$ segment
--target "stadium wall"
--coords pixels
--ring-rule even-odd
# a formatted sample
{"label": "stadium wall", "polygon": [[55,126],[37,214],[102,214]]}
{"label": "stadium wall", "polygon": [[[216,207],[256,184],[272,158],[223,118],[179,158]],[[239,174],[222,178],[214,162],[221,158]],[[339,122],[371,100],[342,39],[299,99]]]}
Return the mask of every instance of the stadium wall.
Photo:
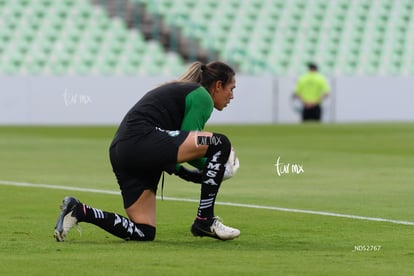
{"label": "stadium wall", "polygon": [[[175,77],[146,77],[96,76],[92,77],[70,76],[64,77],[0,76],[2,87],[0,94],[0,124],[5,125],[109,125],[118,124],[130,107],[148,90]],[[323,122],[373,122],[396,121],[414,121],[414,110],[411,106],[414,101],[414,79],[407,77],[336,77],[330,79],[332,90],[331,96],[324,103]],[[252,76],[238,75],[233,102],[222,112],[214,112],[209,123],[254,124],[283,123],[300,123],[300,115],[293,109],[292,95],[296,79],[292,77]]]}

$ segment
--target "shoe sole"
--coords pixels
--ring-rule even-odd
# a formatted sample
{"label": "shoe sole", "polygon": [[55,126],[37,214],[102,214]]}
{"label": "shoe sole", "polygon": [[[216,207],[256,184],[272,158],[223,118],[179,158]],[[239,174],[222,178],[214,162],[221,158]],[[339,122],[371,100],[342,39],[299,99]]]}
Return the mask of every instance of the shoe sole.
{"label": "shoe sole", "polygon": [[228,240],[232,240],[239,237],[240,235],[239,233],[237,236],[233,236],[225,238],[218,236],[217,233],[213,232],[207,231],[199,227],[197,227],[194,223],[191,228],[191,234],[192,232],[193,236],[204,237],[209,237],[224,241]]}
{"label": "shoe sole", "polygon": [[[75,198],[69,197],[65,197],[62,202],[61,208],[61,212],[55,227],[54,233],[54,237],[56,241],[61,242],[65,240],[65,235],[63,227],[63,222],[65,217],[72,212],[73,207],[76,205],[77,201]],[[75,202],[74,205],[70,203]]]}
{"label": "shoe sole", "polygon": [[222,239],[218,237],[215,233],[208,232],[196,227],[195,225],[192,225],[191,230],[191,234],[192,232],[193,236],[204,237],[209,237],[217,239],[222,240]]}

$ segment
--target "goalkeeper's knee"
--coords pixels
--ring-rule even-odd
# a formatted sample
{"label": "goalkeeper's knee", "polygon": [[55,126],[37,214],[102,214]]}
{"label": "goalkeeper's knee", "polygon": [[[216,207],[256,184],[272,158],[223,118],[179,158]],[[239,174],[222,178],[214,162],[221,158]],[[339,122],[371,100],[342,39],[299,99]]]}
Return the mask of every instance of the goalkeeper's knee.
{"label": "goalkeeper's knee", "polygon": [[204,157],[211,158],[216,162],[220,163],[225,164],[230,154],[231,148],[231,143],[229,139],[224,135],[223,134],[213,133],[213,135],[209,137],[210,136],[199,136],[198,139],[198,145],[208,145],[208,149]]}
{"label": "goalkeeper's knee", "polygon": [[[240,167],[239,160],[236,155],[235,151],[231,144],[229,140],[226,136],[221,134],[213,133],[210,139],[209,143],[209,147],[205,156],[211,161],[223,164],[225,169],[224,171],[223,180],[226,180],[234,176],[239,168]],[[215,165],[207,164],[207,168]],[[219,154],[220,160],[216,158]]]}
{"label": "goalkeeper's knee", "polygon": [[156,228],[153,226],[145,224],[141,224],[135,223],[135,229],[131,234],[128,230],[128,236],[124,239],[128,240],[143,241],[152,241],[155,239],[156,233]]}
{"label": "goalkeeper's knee", "polygon": [[225,165],[229,157],[231,149],[231,144],[229,140],[226,136],[221,134],[213,133],[213,136],[198,136],[198,145],[207,145],[208,147],[205,156],[207,158],[205,167],[203,171],[202,179],[202,183],[205,184],[215,186],[220,186],[222,181],[225,170]]}

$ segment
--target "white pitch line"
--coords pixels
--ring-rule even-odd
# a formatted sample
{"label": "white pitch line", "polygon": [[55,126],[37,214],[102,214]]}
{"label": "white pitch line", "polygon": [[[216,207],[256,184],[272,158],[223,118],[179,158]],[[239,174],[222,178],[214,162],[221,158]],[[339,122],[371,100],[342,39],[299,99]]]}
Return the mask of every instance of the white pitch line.
{"label": "white pitch line", "polygon": [[[414,226],[414,222],[382,218],[360,216],[319,211],[306,210],[286,208],[271,206],[266,206],[250,204],[246,204],[226,202],[216,202],[217,205],[223,205],[228,206],[249,208],[271,210],[286,212],[301,213],[307,214],[337,217],[371,221],[392,223],[394,224],[409,225]],[[57,189],[70,191],[74,191],[95,193],[116,195],[120,195],[120,191],[105,190],[88,188],[65,186],[46,184],[38,184],[23,182],[8,181],[4,180],[0,180],[0,185],[4,185],[22,187],[42,188],[53,189]],[[190,199],[170,197],[163,197],[163,199],[173,201],[188,202],[192,202],[197,203],[200,201],[195,199]],[[161,197],[156,197],[159,199]]]}

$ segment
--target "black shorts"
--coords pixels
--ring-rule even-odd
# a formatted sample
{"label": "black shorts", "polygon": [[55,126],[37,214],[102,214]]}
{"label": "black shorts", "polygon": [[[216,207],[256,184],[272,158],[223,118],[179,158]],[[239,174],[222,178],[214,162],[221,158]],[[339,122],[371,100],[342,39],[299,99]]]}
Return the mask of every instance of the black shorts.
{"label": "black shorts", "polygon": [[184,142],[190,131],[168,131],[153,127],[155,128],[143,136],[132,139],[119,141],[110,147],[110,158],[113,170],[116,176],[122,195],[125,209],[129,207],[139,198],[143,191],[148,189],[152,190],[156,193],[159,180],[163,171],[170,173],[174,173],[177,162],[178,147]]}
{"label": "black shorts", "polygon": [[305,121],[311,121],[315,120],[316,121],[320,121],[321,119],[321,107],[320,105],[316,105],[316,106],[309,108],[304,108],[302,115],[302,120]]}

